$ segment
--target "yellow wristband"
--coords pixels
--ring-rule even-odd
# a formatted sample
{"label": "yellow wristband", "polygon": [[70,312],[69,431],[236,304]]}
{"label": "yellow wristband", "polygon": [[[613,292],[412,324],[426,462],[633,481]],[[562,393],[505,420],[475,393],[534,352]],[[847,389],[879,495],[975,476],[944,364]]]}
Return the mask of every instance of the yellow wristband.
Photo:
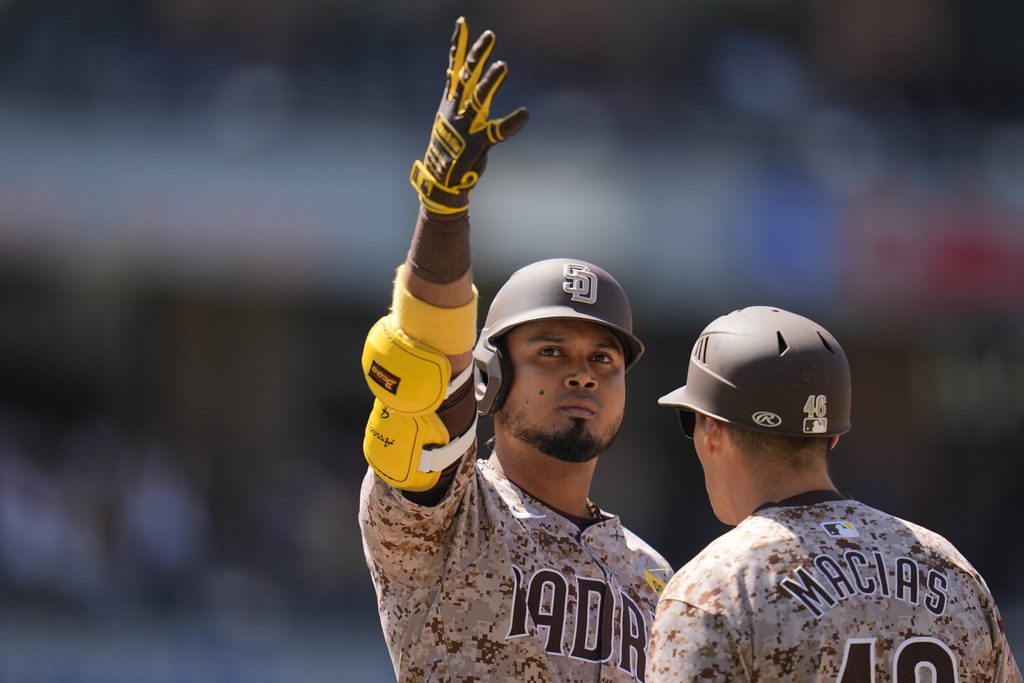
{"label": "yellow wristband", "polygon": [[405,264],[398,268],[393,290],[392,320],[406,334],[421,343],[431,347],[444,354],[452,356],[471,350],[475,344],[477,335],[476,323],[478,291],[474,284],[472,300],[465,305],[453,308],[447,308],[435,306],[413,296],[405,286],[403,277]]}

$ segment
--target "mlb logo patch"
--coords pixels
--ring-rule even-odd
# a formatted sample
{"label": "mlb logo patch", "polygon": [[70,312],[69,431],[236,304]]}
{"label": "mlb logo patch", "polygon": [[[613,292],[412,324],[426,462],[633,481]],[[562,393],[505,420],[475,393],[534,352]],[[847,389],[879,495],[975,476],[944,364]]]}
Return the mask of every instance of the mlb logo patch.
{"label": "mlb logo patch", "polygon": [[803,432],[807,434],[821,434],[827,432],[827,418],[821,417],[814,417],[812,418],[805,418],[803,426]]}
{"label": "mlb logo patch", "polygon": [[852,523],[844,521],[833,521],[820,524],[827,534],[832,537],[842,537],[846,538],[859,536],[858,531]]}

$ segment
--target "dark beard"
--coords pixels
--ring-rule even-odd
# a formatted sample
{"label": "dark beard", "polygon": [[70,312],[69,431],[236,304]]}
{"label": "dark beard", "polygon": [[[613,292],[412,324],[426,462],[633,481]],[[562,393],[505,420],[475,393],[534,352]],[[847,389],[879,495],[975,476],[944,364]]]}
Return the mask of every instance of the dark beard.
{"label": "dark beard", "polygon": [[551,433],[524,427],[524,415],[517,405],[507,405],[502,410],[503,426],[510,436],[526,444],[551,457],[570,463],[584,463],[593,460],[600,454],[608,450],[618,434],[618,426],[610,437],[605,442],[591,433],[584,419],[572,419],[572,426]]}

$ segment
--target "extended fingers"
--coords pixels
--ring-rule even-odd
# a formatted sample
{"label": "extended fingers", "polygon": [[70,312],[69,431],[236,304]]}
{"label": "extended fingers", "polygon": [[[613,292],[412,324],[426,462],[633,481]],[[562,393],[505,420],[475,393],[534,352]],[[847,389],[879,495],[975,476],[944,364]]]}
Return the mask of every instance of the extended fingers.
{"label": "extended fingers", "polygon": [[463,17],[458,17],[451,40],[447,73],[446,94],[448,98],[454,98],[459,84],[459,75],[463,68],[466,58],[468,39],[468,25]]}
{"label": "extended fingers", "polygon": [[500,120],[488,121],[489,112],[493,98],[507,74],[508,68],[506,62],[498,61],[485,68],[495,45],[496,37],[491,30],[484,31],[468,50],[468,26],[464,18],[459,17],[451,41],[446,96],[456,104],[456,112],[469,119],[469,133],[476,133],[486,129],[486,134],[492,143],[508,138],[525,125],[528,115],[525,108],[520,108]]}
{"label": "extended fingers", "polygon": [[490,123],[488,129],[488,135],[492,142],[499,142],[509,138],[521,129],[526,123],[529,117],[528,112],[525,107],[521,107],[516,110],[504,118]]}
{"label": "extended fingers", "polygon": [[486,125],[491,104],[494,96],[507,74],[508,68],[506,63],[501,60],[491,65],[469,98],[466,104],[466,116],[471,119],[470,132],[474,132],[481,129]]}
{"label": "extended fingers", "polygon": [[469,51],[464,64],[458,75],[460,82],[455,94],[459,99],[461,109],[465,107],[467,99],[471,97],[475,91],[481,75],[493,49],[495,41],[495,34],[488,30],[481,35]]}

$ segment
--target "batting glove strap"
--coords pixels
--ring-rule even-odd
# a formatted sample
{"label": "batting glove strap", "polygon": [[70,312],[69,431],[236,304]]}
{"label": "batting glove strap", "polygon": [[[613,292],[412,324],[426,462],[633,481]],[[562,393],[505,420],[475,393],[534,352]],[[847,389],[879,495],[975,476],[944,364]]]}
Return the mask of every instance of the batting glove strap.
{"label": "batting glove strap", "polygon": [[459,188],[448,187],[440,182],[430,173],[422,162],[418,160],[414,162],[410,176],[410,182],[416,190],[423,206],[432,212],[445,215],[456,214],[467,209],[472,187],[478,177],[474,174],[469,185]]}

